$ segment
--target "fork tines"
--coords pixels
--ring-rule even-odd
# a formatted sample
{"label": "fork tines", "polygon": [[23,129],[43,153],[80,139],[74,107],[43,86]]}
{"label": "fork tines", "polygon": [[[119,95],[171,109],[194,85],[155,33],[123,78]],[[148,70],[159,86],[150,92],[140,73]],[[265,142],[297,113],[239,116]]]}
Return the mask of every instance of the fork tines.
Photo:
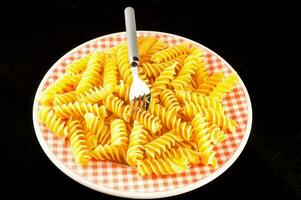
{"label": "fork tines", "polygon": [[142,95],[141,97],[141,95],[133,99],[133,101],[131,103],[132,110],[130,111],[135,112],[140,108],[144,108],[142,109],[148,110],[148,109],[150,102],[151,98],[151,94],[149,93],[150,94]]}

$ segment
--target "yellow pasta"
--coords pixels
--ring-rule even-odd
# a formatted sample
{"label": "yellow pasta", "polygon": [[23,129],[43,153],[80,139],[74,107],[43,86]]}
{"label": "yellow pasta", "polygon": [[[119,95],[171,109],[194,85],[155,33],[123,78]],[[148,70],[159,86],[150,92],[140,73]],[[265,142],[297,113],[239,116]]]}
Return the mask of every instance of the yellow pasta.
{"label": "yellow pasta", "polygon": [[76,102],[67,104],[59,105],[54,106],[54,110],[55,110],[57,115],[61,117],[68,118],[69,118],[72,116],[76,118],[78,118],[83,117],[86,113],[90,112],[97,116],[101,118],[105,118],[107,116],[107,112],[105,106],[99,106],[98,104],[84,103],[79,103],[77,100]]}
{"label": "yellow pasta", "polygon": [[165,159],[167,160],[161,159],[156,159],[152,158],[150,159],[138,160],[137,163],[137,169],[139,174],[143,176],[155,174],[156,175],[166,175],[177,174],[181,173],[185,171],[189,168],[188,161],[186,158],[176,159]]}
{"label": "yellow pasta", "polygon": [[124,98],[122,99],[126,102],[129,102],[129,97],[130,87],[127,83],[126,85],[122,79],[119,84],[120,85],[115,86],[114,90],[114,94],[122,98]]}
{"label": "yellow pasta", "polygon": [[211,107],[207,109],[206,107],[191,103],[186,103],[183,109],[183,112],[186,117],[190,119],[191,119],[198,114],[202,114],[206,120],[207,121],[217,125],[218,126],[224,130],[228,130],[232,132],[234,132],[237,126],[238,126],[236,122],[230,118],[228,117],[223,113],[216,110],[215,110]]}
{"label": "yellow pasta", "polygon": [[173,78],[174,78],[175,72],[176,63],[172,64],[174,65],[171,65],[163,70],[160,75],[156,78],[154,83],[152,85],[152,93],[155,97],[156,96],[163,90],[168,88],[167,87],[170,83]]}
{"label": "yellow pasta", "polygon": [[218,167],[215,149],[221,143],[227,139],[227,134],[235,131],[238,124],[224,113],[222,101],[227,93],[237,85],[239,79],[238,75],[234,72],[227,76],[220,72],[210,74],[204,59],[204,51],[185,42],[170,47],[162,38],[152,37],[139,37],[138,41],[140,65],[138,67],[138,76],[147,84],[151,91],[150,107],[146,110],[136,103],[130,102],[129,95],[133,78],[129,61],[127,43],[123,42],[102,52],[98,51],[85,56],[67,66],[65,74],[44,90],[39,99],[40,105],[38,115],[39,121],[52,131],[56,137],[69,140],[72,153],[75,162],[83,165],[99,160],[116,162],[134,167],[139,175],[165,175],[183,173],[192,165],[199,164],[214,168]]}
{"label": "yellow pasta", "polygon": [[186,147],[182,147],[172,148],[167,151],[163,152],[162,152],[160,156],[157,156],[157,158],[162,158],[166,160],[167,159],[177,159],[185,158],[185,156],[188,160],[188,163],[195,164],[199,164],[201,161],[201,156],[202,154],[200,152],[193,150],[189,147],[188,147],[184,146]]}
{"label": "yellow pasta", "polygon": [[112,94],[111,93],[103,102],[103,103],[107,109],[114,113],[114,114],[118,116],[127,122],[131,121],[130,120],[131,115],[130,111],[130,107],[129,105],[125,106],[125,102],[120,99]]}
{"label": "yellow pasta", "polygon": [[118,49],[117,54],[117,62],[119,71],[122,78],[126,84],[131,84],[133,79],[133,77],[131,71],[130,65],[128,57],[128,50],[126,46],[122,46]]}
{"label": "yellow pasta", "polygon": [[233,73],[228,76],[229,77],[224,78],[221,82],[217,83],[215,88],[213,88],[211,92],[209,94],[210,97],[215,99],[219,101],[220,101],[224,98],[227,93],[228,92],[233,89],[236,85],[238,81],[238,77],[236,73]]}
{"label": "yellow pasta", "polygon": [[103,118],[100,118],[95,115],[92,113],[86,113],[84,116],[86,126],[89,131],[95,135],[95,139],[97,144],[101,144],[103,145],[107,143],[109,138],[109,134],[107,131],[107,127],[105,126]]}
{"label": "yellow pasta", "polygon": [[88,150],[87,142],[84,138],[84,135],[83,128],[80,121],[78,120],[71,120],[68,124],[68,132],[70,139],[70,145],[72,149],[73,156],[75,161],[76,162],[80,164],[86,165],[90,159],[90,156]]}
{"label": "yellow pasta", "polygon": [[92,54],[87,64],[87,67],[83,73],[82,77],[76,89],[77,93],[79,94],[91,89],[95,86],[97,86],[101,84],[101,79],[100,75],[103,70],[103,66],[105,58],[105,54],[103,53],[96,52]]}
{"label": "yellow pasta", "polygon": [[157,63],[161,62],[165,62],[166,61],[171,60],[179,56],[187,53],[189,49],[189,45],[187,43],[184,43],[170,47],[166,49],[164,49],[152,55],[151,59],[152,61]]}
{"label": "yellow pasta", "polygon": [[66,123],[63,119],[56,115],[56,113],[47,106],[41,106],[39,111],[38,114],[39,121],[44,124],[48,128],[58,137],[63,137],[67,135],[66,132]]}
{"label": "yellow pasta", "polygon": [[162,126],[160,121],[158,117],[155,116],[141,108],[140,108],[135,111],[134,112],[134,119],[138,121],[139,122],[144,125],[144,127],[153,133],[155,133],[159,131]]}
{"label": "yellow pasta", "polygon": [[178,100],[182,103],[188,102],[189,103],[197,104],[201,106],[206,106],[204,107],[208,108],[212,107],[215,110],[219,112],[223,112],[223,107],[221,103],[207,96],[202,95],[200,94],[187,91],[183,90],[175,90],[175,95]]}
{"label": "yellow pasta", "polygon": [[166,151],[176,145],[177,142],[181,142],[182,140],[182,138],[177,135],[175,131],[171,131],[169,132],[164,134],[150,142],[144,146],[146,154],[153,158],[155,158],[156,155],[160,155],[161,153]]}
{"label": "yellow pasta", "polygon": [[167,128],[176,130],[176,131],[184,140],[189,141],[192,134],[192,126],[186,122],[182,122],[181,118],[178,118],[175,113],[176,112],[171,111],[167,111],[164,107],[158,104],[156,104],[151,111],[154,114],[160,117],[160,118],[162,122]]}
{"label": "yellow pasta", "polygon": [[87,66],[89,60],[91,56],[91,54],[89,54],[85,56],[77,60],[76,60],[72,63],[66,68],[66,73],[71,74],[79,74],[85,70]]}
{"label": "yellow pasta", "polygon": [[111,145],[124,146],[126,146],[128,143],[128,134],[126,129],[126,125],[124,121],[121,119],[113,119],[110,124],[111,136]]}
{"label": "yellow pasta", "polygon": [[209,94],[212,90],[212,89],[216,87],[216,86],[223,78],[224,77],[222,72],[218,73],[215,73],[210,76],[204,78],[202,84],[199,85],[197,91],[199,93],[205,95],[209,95]]}
{"label": "yellow pasta", "polygon": [[73,91],[65,93],[61,94],[58,94],[54,96],[53,103],[55,105],[60,105],[69,103],[73,103],[73,102],[77,101],[77,95],[76,91]]}
{"label": "yellow pasta", "polygon": [[177,64],[175,68],[175,71],[178,72],[184,63],[185,57],[185,55],[180,55],[180,56],[170,61],[165,62],[161,63],[142,63],[142,66],[144,70],[145,70],[148,77],[158,77],[160,74],[165,68],[170,66],[174,64],[174,63],[178,63]]}
{"label": "yellow pasta", "polygon": [[53,103],[54,96],[57,94],[63,94],[61,93],[72,91],[77,86],[81,79],[81,75],[71,75],[68,74],[64,75],[53,83],[53,84],[48,87],[43,91],[39,100],[43,105],[49,105],[52,103]]}
{"label": "yellow pasta", "polygon": [[115,161],[121,163],[125,163],[126,151],[126,149],[127,148],[114,145],[111,145],[107,144],[103,145],[99,144],[95,149],[90,152],[91,157],[97,160],[104,160]]}
{"label": "yellow pasta", "polygon": [[160,95],[160,99],[163,105],[167,110],[171,110],[177,113],[181,110],[181,107],[175,96],[174,92],[171,90],[167,89],[163,91],[162,91]]}
{"label": "yellow pasta", "polygon": [[157,41],[157,39],[152,37],[148,37],[146,38],[142,41],[142,42],[139,47],[139,56],[141,57],[146,56],[153,46]]}
{"label": "yellow pasta", "polygon": [[192,124],[194,128],[194,134],[197,142],[198,148],[200,152],[202,155],[202,161],[204,165],[211,165],[215,168],[217,168],[217,161],[215,157],[215,153],[213,150],[214,146],[211,144],[209,128],[206,126],[208,126],[206,122],[205,123],[205,118],[202,117],[201,114],[197,114],[194,118],[193,117]]}
{"label": "yellow pasta", "polygon": [[129,143],[126,155],[126,162],[131,166],[136,166],[137,160],[139,160],[143,159],[145,153],[144,152],[144,146],[147,142],[147,136],[149,135],[145,128],[139,122],[135,120],[134,123],[134,125],[129,138]]}

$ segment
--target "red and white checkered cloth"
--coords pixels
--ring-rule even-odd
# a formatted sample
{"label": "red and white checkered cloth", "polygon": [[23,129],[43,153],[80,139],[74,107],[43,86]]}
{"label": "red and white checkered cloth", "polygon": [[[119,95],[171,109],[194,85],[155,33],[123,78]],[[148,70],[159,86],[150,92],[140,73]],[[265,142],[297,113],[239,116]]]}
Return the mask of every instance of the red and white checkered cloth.
{"label": "red and white checkered cloth", "polygon": [[[145,177],[139,176],[134,168],[107,161],[91,161],[88,165],[83,167],[73,161],[70,145],[61,140],[57,139],[45,126],[39,123],[40,133],[45,141],[49,149],[63,166],[68,168],[74,173],[78,175],[83,179],[102,188],[106,188],[130,193],[148,193],[170,191],[190,185],[202,179],[208,178],[216,171],[210,167],[206,167],[201,165],[194,166],[184,173],[178,175],[160,176],[147,176]],[[250,121],[249,117],[247,100],[248,96],[244,93],[243,86],[239,85],[225,97],[223,103],[225,107],[225,112],[239,124],[239,127],[235,133],[229,134],[227,138],[223,143],[218,145],[215,149],[219,167],[223,166],[232,156],[242,141],[246,133],[246,129]],[[117,44],[127,39],[125,33],[117,33],[98,38],[86,43],[65,56],[55,65],[53,70],[47,78],[44,88],[53,82],[64,73],[66,66],[75,60],[80,58],[96,50],[101,51]],[[231,72],[229,65],[210,52],[199,45],[205,52],[205,61],[210,72],[222,71],[226,74]],[[184,38],[165,33],[143,31],[138,33],[138,36],[153,36],[163,38],[168,43],[172,45],[177,44],[186,40]]]}

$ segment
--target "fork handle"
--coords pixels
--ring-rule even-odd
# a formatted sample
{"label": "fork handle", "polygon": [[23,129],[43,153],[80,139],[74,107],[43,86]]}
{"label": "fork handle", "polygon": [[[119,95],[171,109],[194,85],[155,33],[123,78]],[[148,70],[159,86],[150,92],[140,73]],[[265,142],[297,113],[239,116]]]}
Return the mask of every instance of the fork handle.
{"label": "fork handle", "polygon": [[136,28],[135,16],[134,9],[131,7],[126,7],[124,11],[125,16],[126,32],[127,37],[128,47],[129,60],[132,67],[132,69],[137,67],[139,63],[137,39]]}

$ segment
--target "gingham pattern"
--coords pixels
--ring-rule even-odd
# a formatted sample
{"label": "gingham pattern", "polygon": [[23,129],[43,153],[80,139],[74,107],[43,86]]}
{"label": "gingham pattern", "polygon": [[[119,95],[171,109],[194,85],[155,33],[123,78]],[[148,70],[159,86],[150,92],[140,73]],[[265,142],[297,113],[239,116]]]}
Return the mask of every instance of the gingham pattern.
{"label": "gingham pattern", "polygon": [[[49,148],[58,159],[64,165],[83,178],[96,184],[102,187],[106,187],[115,190],[137,193],[155,192],[173,190],[177,188],[182,188],[195,182],[211,175],[215,170],[211,168],[200,165],[191,167],[187,172],[178,175],[162,176],[151,176],[143,177],[139,176],[134,168],[106,161],[93,161],[84,167],[77,164],[73,161],[70,145],[56,138],[44,125],[40,124],[41,133]],[[248,121],[248,113],[246,97],[241,86],[237,86],[230,94],[228,94],[223,102],[226,113],[238,123],[239,127],[236,132],[232,134],[228,134],[228,138],[223,143],[218,145],[215,149],[217,153],[216,156],[220,167],[231,157],[241,142],[245,132]],[[94,51],[100,51],[115,45],[126,39],[125,33],[117,33],[97,39],[86,44],[81,48],[66,57],[59,63],[55,67],[55,68],[49,76],[44,87],[45,88],[63,74],[67,65],[73,61],[85,55]],[[211,73],[222,70],[226,74],[231,72],[231,69],[217,57],[205,50],[205,60]],[[152,36],[164,38],[170,44],[177,44],[184,41],[184,39],[171,35],[163,33],[154,33],[140,32],[139,36]]]}

